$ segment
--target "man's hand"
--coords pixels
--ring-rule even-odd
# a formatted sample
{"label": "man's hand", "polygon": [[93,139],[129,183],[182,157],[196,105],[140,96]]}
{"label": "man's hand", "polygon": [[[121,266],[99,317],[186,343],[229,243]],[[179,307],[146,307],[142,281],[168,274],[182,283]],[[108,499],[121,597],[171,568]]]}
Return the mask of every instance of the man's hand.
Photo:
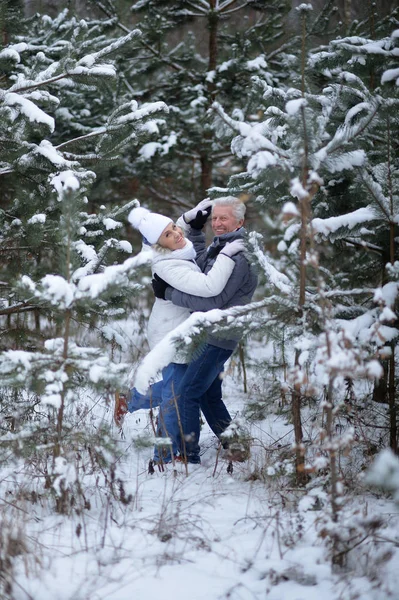
{"label": "man's hand", "polygon": [[188,224],[193,228],[198,230],[202,229],[206,222],[211,212],[212,203],[209,199],[205,199],[198,203],[197,206],[183,214],[184,221]]}
{"label": "man's hand", "polygon": [[156,274],[154,274],[154,277],[151,282],[153,290],[155,297],[161,299],[165,300],[165,292],[167,288],[168,287],[169,287],[168,283],[166,282]]}

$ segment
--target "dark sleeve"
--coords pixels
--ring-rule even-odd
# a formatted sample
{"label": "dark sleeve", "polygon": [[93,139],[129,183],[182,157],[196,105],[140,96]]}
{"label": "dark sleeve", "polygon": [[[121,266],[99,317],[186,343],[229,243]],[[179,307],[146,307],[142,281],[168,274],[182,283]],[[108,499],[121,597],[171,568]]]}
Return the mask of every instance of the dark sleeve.
{"label": "dark sleeve", "polygon": [[233,298],[237,295],[238,301],[238,292],[243,283],[249,275],[249,266],[243,254],[240,253],[232,258],[237,263],[224,289],[219,295],[208,298],[203,298],[182,292],[172,288],[167,288],[165,298],[172,301],[175,305],[187,308],[192,311],[206,311],[217,308],[222,308],[228,305]]}
{"label": "dark sleeve", "polygon": [[190,229],[190,233],[188,234],[188,238],[193,244],[196,254],[196,261],[202,272],[205,267],[207,251],[205,240],[205,235],[202,231],[198,230]]}

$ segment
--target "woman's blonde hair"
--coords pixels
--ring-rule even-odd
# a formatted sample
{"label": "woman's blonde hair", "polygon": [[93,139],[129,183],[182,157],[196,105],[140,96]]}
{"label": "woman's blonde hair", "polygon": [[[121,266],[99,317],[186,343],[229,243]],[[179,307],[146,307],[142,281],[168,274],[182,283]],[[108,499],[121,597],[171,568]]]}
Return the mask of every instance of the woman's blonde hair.
{"label": "woman's blonde hair", "polygon": [[156,252],[162,254],[166,254],[172,252],[172,250],[161,245],[157,242],[156,243],[151,245],[151,248]]}

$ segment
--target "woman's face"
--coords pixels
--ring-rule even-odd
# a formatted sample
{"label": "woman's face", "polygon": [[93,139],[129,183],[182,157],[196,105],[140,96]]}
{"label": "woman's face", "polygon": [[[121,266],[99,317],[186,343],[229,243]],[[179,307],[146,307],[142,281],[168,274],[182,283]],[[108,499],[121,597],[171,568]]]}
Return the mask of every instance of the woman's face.
{"label": "woman's face", "polygon": [[158,240],[158,244],[173,251],[179,249],[183,248],[186,244],[186,240],[184,236],[183,230],[174,223],[169,223],[167,227],[163,231],[161,235]]}

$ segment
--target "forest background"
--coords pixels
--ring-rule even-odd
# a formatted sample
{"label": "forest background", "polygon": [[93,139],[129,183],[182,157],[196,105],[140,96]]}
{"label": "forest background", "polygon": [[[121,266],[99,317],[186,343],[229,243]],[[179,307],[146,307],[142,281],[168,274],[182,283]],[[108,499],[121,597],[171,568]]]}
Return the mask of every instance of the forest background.
{"label": "forest background", "polygon": [[[365,493],[365,482],[399,495],[397,338],[399,165],[398,152],[399,20],[394,2],[315,1],[311,4],[273,0],[117,0],[62,2],[3,0],[0,4],[0,237],[1,265],[0,412],[1,510],[0,585],[4,598],[43,597],[26,591],[26,584],[42,576],[26,566],[37,551],[39,540],[23,515],[57,516],[79,528],[96,495],[106,500],[100,522],[105,532],[116,511],[134,511],[136,500],[121,466],[126,450],[111,423],[113,392],[126,385],[146,352],[145,328],[152,300],[147,256],[126,218],[136,202],[174,217],[207,196],[237,195],[247,204],[248,256],[259,272],[260,284],[251,306],[195,315],[162,346],[141,375],[150,382],[176,345],[195,353],[208,330],[243,332],[243,341],[230,366],[231,377],[243,391],[239,422],[246,427],[276,417],[289,424],[288,445],[257,443],[251,433],[252,455],[243,479],[267,484],[275,477],[295,508],[305,493],[313,510],[323,505],[323,524],[316,529],[334,573],[350,573],[360,548],[373,547],[375,564],[397,558],[398,535],[384,539],[386,554],[376,550],[390,521],[366,515],[355,518],[349,499]],[[138,454],[153,445],[151,426],[134,433],[129,451]],[[269,585],[296,578],[286,573]],[[394,596],[395,585],[383,592]]]}

